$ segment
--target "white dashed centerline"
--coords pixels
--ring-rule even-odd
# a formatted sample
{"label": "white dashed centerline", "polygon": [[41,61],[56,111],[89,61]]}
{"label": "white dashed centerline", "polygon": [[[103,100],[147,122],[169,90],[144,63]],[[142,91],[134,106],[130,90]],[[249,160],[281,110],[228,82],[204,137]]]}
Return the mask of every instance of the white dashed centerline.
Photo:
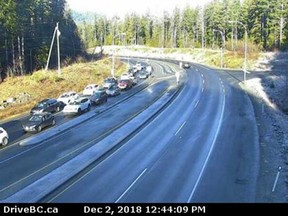
{"label": "white dashed centerline", "polygon": [[199,100],[198,100],[195,105],[194,108],[196,108],[198,106],[199,102]]}
{"label": "white dashed centerline", "polygon": [[179,133],[186,123],[186,121],[182,123],[182,124],[175,134],[175,136]]}

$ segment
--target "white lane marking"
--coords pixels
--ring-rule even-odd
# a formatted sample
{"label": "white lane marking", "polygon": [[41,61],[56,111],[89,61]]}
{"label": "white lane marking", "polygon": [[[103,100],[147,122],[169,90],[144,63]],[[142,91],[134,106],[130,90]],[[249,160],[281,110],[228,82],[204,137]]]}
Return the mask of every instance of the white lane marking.
{"label": "white lane marking", "polygon": [[204,76],[205,75],[201,74],[201,77],[204,78]]}
{"label": "white lane marking", "polygon": [[30,148],[15,155],[4,160],[0,161],[0,164],[2,164],[19,156],[23,154],[36,148],[43,145],[43,144],[47,142],[44,141],[43,143]]}
{"label": "white lane marking", "polygon": [[204,87],[202,87],[202,94],[204,91]]}
{"label": "white lane marking", "polygon": [[124,192],[125,193],[121,193],[123,194],[114,202],[117,203],[123,198],[123,197],[133,186],[133,185],[137,184],[136,183],[147,170],[147,168],[142,171],[142,172],[132,183]]}
{"label": "white lane marking", "polygon": [[194,108],[196,108],[198,106],[199,102],[199,100],[198,100],[195,105]]}
{"label": "white lane marking", "polygon": [[199,71],[196,67],[196,71],[198,72]]}
{"label": "white lane marking", "polygon": [[183,122],[181,126],[179,128],[175,134],[175,136],[179,133],[186,123],[186,122],[187,121]]}
{"label": "white lane marking", "polygon": [[[102,161],[96,166],[92,168],[89,172],[86,173],[70,185],[62,191],[48,201],[48,203],[52,202],[53,200],[61,195],[66,191],[69,189],[81,180],[88,175],[97,168],[103,163],[112,157],[121,150],[122,150],[122,148],[126,145],[124,145],[122,146],[106,158]],[[90,141],[89,143],[93,141],[96,141],[94,140]]]}
{"label": "white lane marking", "polygon": [[220,129],[221,128],[224,114],[226,99],[224,94],[224,99],[223,103],[222,108],[220,119],[220,121],[217,128],[216,133],[212,142],[212,144],[203,166],[197,179],[196,184],[195,184],[189,197],[187,203],[191,202],[191,200],[201,179],[208,162],[209,159],[214,148]]}
{"label": "white lane marking", "polygon": [[203,84],[205,84],[205,80],[203,79],[202,83],[203,81]]}

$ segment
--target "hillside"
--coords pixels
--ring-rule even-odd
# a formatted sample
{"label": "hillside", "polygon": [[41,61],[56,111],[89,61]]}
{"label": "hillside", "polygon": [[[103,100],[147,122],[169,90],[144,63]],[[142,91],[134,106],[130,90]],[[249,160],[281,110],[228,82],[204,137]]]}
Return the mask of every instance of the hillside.
{"label": "hillside", "polygon": [[[94,62],[90,62],[76,63],[62,69],[62,75],[59,77],[56,70],[45,71],[41,70],[35,72],[31,75],[27,75],[22,77],[16,77],[7,79],[2,83],[0,85],[0,103],[10,98],[16,98],[25,93],[26,97],[21,103],[12,104],[4,109],[0,110],[0,120],[6,119],[30,110],[33,105],[45,98],[56,98],[64,92],[72,90],[77,92],[81,92],[87,84],[94,83],[101,84],[104,78],[110,76],[111,66],[111,59],[107,58]],[[127,66],[119,61],[115,61],[116,76],[127,70]]]}

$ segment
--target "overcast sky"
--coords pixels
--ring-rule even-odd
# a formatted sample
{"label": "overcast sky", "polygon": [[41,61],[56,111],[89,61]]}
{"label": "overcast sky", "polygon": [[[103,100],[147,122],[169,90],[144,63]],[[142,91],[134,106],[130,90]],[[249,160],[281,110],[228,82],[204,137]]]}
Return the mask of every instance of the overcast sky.
{"label": "overcast sky", "polygon": [[172,12],[175,7],[178,6],[182,8],[187,5],[190,5],[194,7],[198,5],[203,5],[212,0],[66,0],[68,4],[71,9],[83,12],[87,11],[91,11],[95,12],[111,17],[114,15],[122,16],[128,13],[135,12],[138,14],[143,14],[149,10],[153,14],[161,14],[164,10]]}

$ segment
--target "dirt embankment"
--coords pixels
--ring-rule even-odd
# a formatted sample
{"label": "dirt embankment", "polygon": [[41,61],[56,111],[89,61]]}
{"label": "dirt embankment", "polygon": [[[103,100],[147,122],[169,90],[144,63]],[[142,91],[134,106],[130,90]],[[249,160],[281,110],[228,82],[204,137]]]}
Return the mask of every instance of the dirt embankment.
{"label": "dirt embankment", "polygon": [[288,109],[288,53],[264,53],[251,70],[252,75],[253,73],[258,75],[246,81],[246,88],[250,95],[254,103],[260,136],[260,170],[258,182],[258,187],[257,202],[288,202],[288,117],[287,113]]}

